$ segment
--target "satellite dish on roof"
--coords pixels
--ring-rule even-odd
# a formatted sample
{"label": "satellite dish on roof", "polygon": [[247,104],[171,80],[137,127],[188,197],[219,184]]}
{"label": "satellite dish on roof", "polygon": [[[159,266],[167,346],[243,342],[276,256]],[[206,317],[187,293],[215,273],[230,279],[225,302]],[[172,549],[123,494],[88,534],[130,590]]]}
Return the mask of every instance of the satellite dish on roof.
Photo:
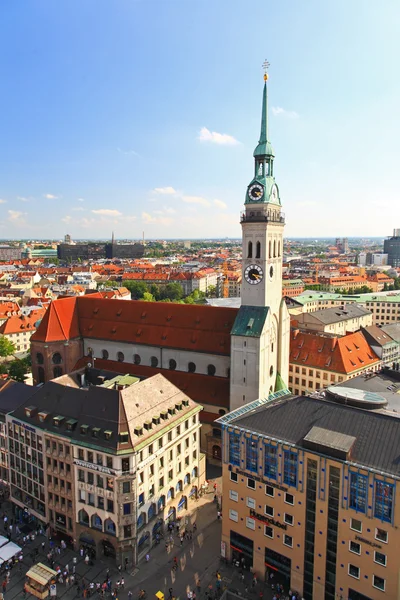
{"label": "satellite dish on roof", "polygon": [[87,365],[88,368],[91,368],[92,366],[93,365],[89,362]]}

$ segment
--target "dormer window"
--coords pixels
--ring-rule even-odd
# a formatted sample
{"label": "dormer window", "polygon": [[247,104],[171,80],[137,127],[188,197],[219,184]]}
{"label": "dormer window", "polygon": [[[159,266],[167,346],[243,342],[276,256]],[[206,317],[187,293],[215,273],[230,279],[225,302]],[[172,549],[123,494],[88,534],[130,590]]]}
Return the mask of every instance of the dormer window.
{"label": "dormer window", "polygon": [[37,412],[37,408],[34,406],[27,406],[29,407],[25,407],[25,416],[30,418],[35,416],[36,412]]}
{"label": "dormer window", "polygon": [[77,422],[77,420],[73,419],[69,419],[66,423],[67,430],[69,431],[73,431],[75,429]]}
{"label": "dormer window", "polygon": [[119,443],[124,444],[129,442],[129,433],[127,432],[123,432],[119,434]]}
{"label": "dormer window", "polygon": [[99,436],[101,429],[96,427],[94,428],[92,428],[92,437],[99,437]]}
{"label": "dormer window", "polygon": [[42,411],[38,413],[38,417],[40,422],[43,423],[49,415],[49,413],[47,412]]}
{"label": "dormer window", "polygon": [[65,417],[58,415],[60,416],[57,416],[53,417],[53,425],[56,427],[60,427],[60,426],[65,419]]}
{"label": "dormer window", "polygon": [[86,435],[88,432],[89,426],[85,424],[84,424],[80,426],[80,433],[84,435]]}
{"label": "dormer window", "polygon": [[139,436],[143,435],[143,428],[139,427],[136,427],[134,430],[135,436],[136,434],[139,438]]}
{"label": "dormer window", "polygon": [[104,436],[107,440],[111,439],[112,435],[112,431],[108,430],[105,430],[104,432]]}

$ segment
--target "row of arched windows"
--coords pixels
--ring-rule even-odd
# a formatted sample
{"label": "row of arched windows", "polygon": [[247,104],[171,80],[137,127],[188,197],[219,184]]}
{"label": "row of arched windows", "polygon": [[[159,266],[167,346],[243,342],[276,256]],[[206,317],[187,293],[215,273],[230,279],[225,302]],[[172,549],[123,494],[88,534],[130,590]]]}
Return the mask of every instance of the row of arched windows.
{"label": "row of arched windows", "polygon": [[[100,516],[97,514],[92,515],[90,519],[88,514],[85,509],[81,509],[78,514],[78,520],[82,525],[89,526],[89,522],[91,527],[100,531],[103,531],[103,522]],[[104,532],[112,535],[116,535],[116,528],[115,523],[109,518],[104,521]]]}
{"label": "row of arched windows", "polygon": [[[57,352],[52,355],[51,359],[53,364],[58,365],[62,363],[62,358],[61,353]],[[44,357],[42,353],[38,352],[37,354],[36,352],[36,361],[38,365],[43,365],[44,363]]]}
{"label": "row of arched windows", "polygon": [[[150,366],[156,369],[159,365],[159,359],[155,356],[150,356]],[[210,363],[207,367],[207,374],[213,377],[216,373],[216,366]],[[192,373],[196,372],[197,367],[195,363],[190,361],[187,367],[188,372]],[[170,358],[169,363],[169,370],[176,370],[177,366],[176,360]],[[141,365],[141,356],[137,354],[134,354],[133,359],[134,365]],[[125,356],[123,352],[119,351],[117,354],[117,358],[118,362],[125,362]],[[109,353],[106,349],[102,349],[102,358],[106,361],[109,357]]]}
{"label": "row of arched windows", "polygon": [[[38,383],[45,383],[45,372],[43,367],[39,366],[38,369]],[[53,368],[53,377],[55,378],[59,377],[64,374],[63,373],[63,369],[61,367],[57,366]]]}
{"label": "row of arched windows", "polygon": [[[268,258],[275,258],[281,256],[281,242],[274,240],[269,240],[268,247]],[[261,244],[258,240],[256,243],[256,249],[255,253],[254,258],[261,258]],[[253,242],[249,240],[248,245],[248,249],[247,258],[253,258]]]}

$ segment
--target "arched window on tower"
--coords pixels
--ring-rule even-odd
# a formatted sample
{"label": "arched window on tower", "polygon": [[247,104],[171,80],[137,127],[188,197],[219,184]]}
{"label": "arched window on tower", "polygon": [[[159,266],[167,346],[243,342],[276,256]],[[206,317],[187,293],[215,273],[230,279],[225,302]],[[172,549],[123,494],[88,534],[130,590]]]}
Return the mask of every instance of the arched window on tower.
{"label": "arched window on tower", "polygon": [[38,367],[38,383],[44,383],[45,381],[45,372],[43,367]]}
{"label": "arched window on tower", "polygon": [[278,257],[282,256],[281,255],[281,244],[279,240],[278,242]]}
{"label": "arched window on tower", "polygon": [[273,246],[273,256],[275,259],[276,255],[276,242],[274,239]]}
{"label": "arched window on tower", "polygon": [[248,258],[252,258],[252,246],[253,246],[251,241],[249,241],[248,244]]}
{"label": "arched window on tower", "polygon": [[260,258],[261,254],[261,245],[260,241],[257,241],[256,246],[256,257],[254,258]]}
{"label": "arched window on tower", "polygon": [[270,259],[271,257],[271,239],[269,242],[269,252],[268,254]]}

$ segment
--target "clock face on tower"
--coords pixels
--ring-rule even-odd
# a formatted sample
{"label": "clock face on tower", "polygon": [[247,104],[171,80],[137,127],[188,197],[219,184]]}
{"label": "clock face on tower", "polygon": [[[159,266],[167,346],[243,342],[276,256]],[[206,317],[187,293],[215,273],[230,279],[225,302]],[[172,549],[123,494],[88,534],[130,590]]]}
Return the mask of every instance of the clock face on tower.
{"label": "clock face on tower", "polygon": [[264,192],[264,187],[260,184],[256,183],[256,184],[251,185],[248,190],[248,194],[251,199],[256,201],[260,200]]}
{"label": "clock face on tower", "polygon": [[277,186],[275,185],[273,185],[270,196],[270,200],[271,202],[276,203],[278,199],[278,195]]}
{"label": "clock face on tower", "polygon": [[255,285],[260,284],[263,278],[263,271],[261,267],[257,265],[249,265],[245,270],[244,275],[247,282],[252,285]]}

